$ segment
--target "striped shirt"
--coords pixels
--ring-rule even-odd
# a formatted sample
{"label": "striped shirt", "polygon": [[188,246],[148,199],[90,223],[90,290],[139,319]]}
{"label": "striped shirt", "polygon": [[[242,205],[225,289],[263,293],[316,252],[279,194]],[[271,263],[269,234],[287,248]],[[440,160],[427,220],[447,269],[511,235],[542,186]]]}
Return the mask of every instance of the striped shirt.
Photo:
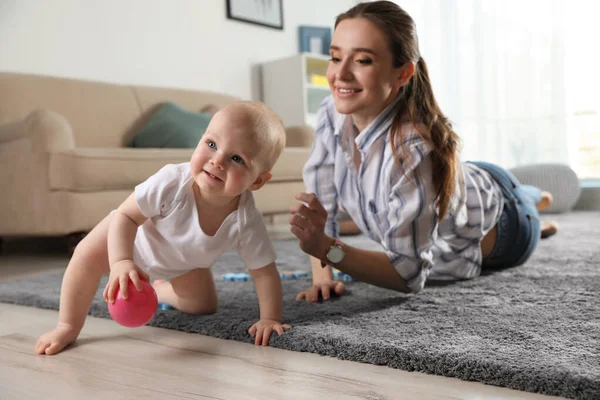
{"label": "striped shirt", "polygon": [[[412,124],[406,123],[402,128],[401,139],[394,142],[397,147],[403,146],[401,163],[404,169],[404,174],[394,160],[390,142],[390,130],[395,113],[393,104],[389,106],[361,132],[355,136],[352,117],[337,113],[332,97],[330,96],[323,101],[317,114],[316,135],[309,158],[303,170],[303,177],[307,192],[315,193],[328,213],[325,232],[332,237],[339,237],[336,219],[339,204],[345,209],[364,234],[381,244],[395,269],[414,293],[420,291],[428,278],[448,280],[473,278],[480,274],[482,259],[480,243],[485,234],[496,225],[503,207],[503,199],[499,186],[487,172],[470,163],[461,163],[462,181],[457,180],[456,191],[446,215],[439,223],[432,180],[433,171],[430,146],[424,142]],[[360,165],[357,169],[354,160],[354,143],[362,157]]]}

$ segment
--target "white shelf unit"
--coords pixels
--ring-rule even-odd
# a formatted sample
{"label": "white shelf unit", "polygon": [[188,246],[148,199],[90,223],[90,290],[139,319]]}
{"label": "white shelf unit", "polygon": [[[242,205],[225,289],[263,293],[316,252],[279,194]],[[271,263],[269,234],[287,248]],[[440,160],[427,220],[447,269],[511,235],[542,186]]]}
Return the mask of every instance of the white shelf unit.
{"label": "white shelf unit", "polygon": [[329,56],[309,53],[300,53],[296,55],[264,63],[262,67],[263,97],[264,103],[274,110],[281,118],[285,126],[301,125],[306,124],[316,129],[316,113],[320,104],[324,98],[330,94],[330,88],[326,86],[312,83],[312,74],[325,77],[329,60]]}

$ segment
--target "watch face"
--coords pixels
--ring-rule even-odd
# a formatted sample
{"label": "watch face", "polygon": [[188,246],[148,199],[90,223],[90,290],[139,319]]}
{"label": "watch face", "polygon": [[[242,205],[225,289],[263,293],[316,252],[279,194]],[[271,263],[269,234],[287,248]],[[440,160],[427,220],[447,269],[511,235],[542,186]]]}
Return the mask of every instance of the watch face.
{"label": "watch face", "polygon": [[330,262],[335,263],[333,264],[338,263],[343,259],[344,255],[344,254],[343,250],[339,247],[335,246],[330,249],[327,254],[327,258]]}

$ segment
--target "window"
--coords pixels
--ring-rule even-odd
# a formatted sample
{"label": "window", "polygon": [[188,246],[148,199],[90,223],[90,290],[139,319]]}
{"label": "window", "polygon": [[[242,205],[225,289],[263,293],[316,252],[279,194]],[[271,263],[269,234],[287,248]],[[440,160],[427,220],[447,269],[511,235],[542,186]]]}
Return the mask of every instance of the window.
{"label": "window", "polygon": [[595,44],[600,36],[600,3],[588,0],[507,0],[503,1],[471,0],[397,0],[413,17],[417,25],[421,53],[428,64],[434,92],[445,114],[450,118],[463,142],[463,160],[487,160],[508,168],[520,165],[540,163],[568,163],[582,179],[591,178],[600,182],[600,52]]}
{"label": "window", "polygon": [[569,147],[571,165],[581,179],[600,179],[600,53],[592,45],[600,35],[600,25],[597,20],[597,16],[600,11],[599,3],[583,0],[568,2],[566,18],[567,22],[566,47],[566,68],[567,72],[566,85],[568,101],[567,106],[567,113],[569,120],[569,137],[571,141]]}

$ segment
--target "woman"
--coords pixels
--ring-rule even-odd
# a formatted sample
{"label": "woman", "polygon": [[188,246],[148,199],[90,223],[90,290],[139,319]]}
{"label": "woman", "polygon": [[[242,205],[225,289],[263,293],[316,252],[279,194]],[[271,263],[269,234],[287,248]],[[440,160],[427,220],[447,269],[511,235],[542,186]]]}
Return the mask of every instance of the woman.
{"label": "woman", "polygon": [[[384,0],[359,4],[337,17],[330,50],[331,57],[327,75],[332,95],[324,100],[318,112],[316,137],[303,176],[307,191],[295,197],[303,203],[291,207],[290,229],[299,239],[301,249],[310,255],[313,269],[313,286],[298,295],[297,300],[317,301],[320,295],[325,299],[344,291],[343,283],[333,281],[331,265],[361,281],[403,292],[419,292],[427,279],[465,279],[477,277],[483,268],[509,267],[523,264],[533,252],[541,235],[538,210],[550,204],[553,196],[536,188],[523,186],[506,170],[488,163],[460,163],[459,158],[459,138],[437,104],[430,83],[426,64],[419,52],[416,29],[412,18],[396,4]],[[370,251],[354,248],[339,241],[336,217],[338,205],[342,206],[364,234],[381,244],[385,251]],[[551,224],[544,228],[555,231],[557,226]]]}

